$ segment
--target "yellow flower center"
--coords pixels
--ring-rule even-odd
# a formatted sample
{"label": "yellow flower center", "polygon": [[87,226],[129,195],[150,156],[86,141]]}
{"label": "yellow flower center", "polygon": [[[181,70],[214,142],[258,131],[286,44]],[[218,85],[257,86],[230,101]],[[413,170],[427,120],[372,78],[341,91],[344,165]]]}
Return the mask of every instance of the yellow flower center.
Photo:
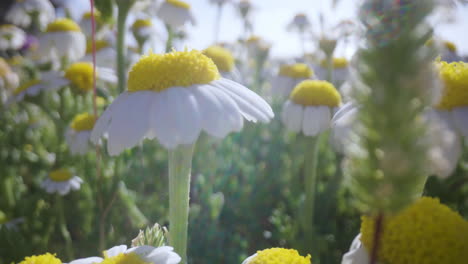
{"label": "yellow flower center", "polygon": [[78,131],[88,131],[92,130],[96,121],[96,117],[95,116],[88,113],[81,113],[83,114],[78,114],[73,120],[70,126],[73,130]]}
{"label": "yellow flower center", "polygon": [[[379,260],[383,263],[401,264],[410,263],[438,264],[445,263],[464,263],[468,258],[468,244],[466,240],[468,236],[468,222],[462,218],[459,214],[453,211],[447,206],[440,204],[438,199],[424,197],[413,204],[395,215],[384,218],[383,234],[382,234],[379,253]],[[374,228],[375,222],[374,218],[368,217],[362,217],[361,231],[362,235],[361,240],[367,249],[371,249],[373,244]]]}
{"label": "yellow flower center", "polygon": [[60,182],[61,181],[66,181],[71,179],[73,175],[72,176],[71,172],[66,169],[58,169],[49,173],[49,178],[54,181]]}
{"label": "yellow flower center", "polygon": [[48,24],[47,29],[46,27],[46,32],[65,32],[70,31],[81,32],[81,30],[79,26],[72,20],[65,18],[60,18]]}
{"label": "yellow flower center", "polygon": [[305,79],[310,78],[313,76],[313,72],[311,68],[306,64],[302,63],[296,63],[298,64],[285,65],[281,66],[278,74],[282,76],[284,76],[297,79],[301,78]]}
{"label": "yellow flower center", "polygon": [[331,83],[326,81],[310,80],[305,80],[298,84],[293,90],[290,95],[290,99],[297,104],[308,106],[323,106],[336,107],[340,105],[341,101],[341,97],[339,93],[336,89]]}
{"label": "yellow flower center", "polygon": [[107,257],[99,264],[151,264],[150,262],[146,262],[140,257],[137,254],[133,253],[126,254],[122,253],[119,254],[113,257]]}
{"label": "yellow flower center", "polygon": [[311,258],[310,254],[305,257],[301,256],[297,251],[293,249],[275,248],[266,249],[258,252],[256,256],[248,264],[311,264]]}
{"label": "yellow flower center", "polygon": [[166,0],[166,4],[167,3],[176,7],[182,8],[185,9],[190,9],[190,4],[187,3],[183,1],[177,0]]}
{"label": "yellow flower center", "polygon": [[41,81],[37,79],[33,79],[26,82],[17,88],[15,90],[13,93],[15,95],[17,95],[21,93],[31,87],[40,83]]}
{"label": "yellow flower center", "polygon": [[[345,68],[347,67],[349,63],[347,59],[345,58],[333,58],[333,68],[337,69],[341,68]],[[325,59],[321,61],[321,66],[324,68],[326,68],[328,64],[328,63]]]}
{"label": "yellow flower center", "polygon": [[[109,42],[105,40],[96,40],[95,42],[96,52],[102,49],[110,46]],[[87,42],[86,49],[86,54],[91,54],[92,52],[92,40],[88,40]]]}
{"label": "yellow flower center", "polygon": [[65,71],[65,78],[69,80],[72,84],[84,92],[87,92],[93,89],[93,67],[91,63],[87,62],[78,62],[69,66]]}
{"label": "yellow flower center", "polygon": [[204,50],[202,53],[214,61],[218,69],[219,70],[225,72],[231,72],[234,67],[234,58],[230,52],[230,51],[222,47],[218,46],[210,46],[210,47]]}
{"label": "yellow flower center", "polygon": [[35,255],[28,257],[27,257],[22,261],[18,264],[60,264],[62,263],[61,260],[55,257],[55,254],[53,255],[49,253],[45,253],[47,254],[39,255]]}
{"label": "yellow flower center", "polygon": [[192,51],[174,52],[163,54],[155,54],[151,53],[143,57],[134,65],[130,71],[128,81],[128,91],[133,92],[146,90],[157,91],[161,91],[171,87],[178,86],[186,87],[197,84],[206,84],[211,82],[220,78],[219,72],[213,61],[199,51],[193,50]]}
{"label": "yellow flower center", "polygon": [[453,42],[447,41],[446,42],[445,40],[444,45],[448,50],[452,52],[456,52],[457,51],[457,47],[456,46]]}
{"label": "yellow flower center", "polygon": [[138,19],[133,23],[132,28],[133,30],[142,29],[140,28],[148,27],[152,26],[152,21],[149,19]]}
{"label": "yellow flower center", "polygon": [[258,36],[253,35],[249,37],[246,42],[250,44],[259,42],[259,41],[262,39]]}
{"label": "yellow flower center", "polygon": [[456,107],[464,106],[468,106],[468,63],[462,62],[456,62],[448,63],[443,61],[438,64],[439,68],[439,73],[440,77],[443,82],[444,88],[442,93],[442,97],[440,101],[436,107],[440,109],[450,110]]}
{"label": "yellow flower center", "polygon": [[[96,21],[99,21],[101,17],[101,12],[96,9],[94,9],[94,19],[95,17]],[[91,13],[90,11],[83,13],[82,19],[90,19],[91,17]]]}

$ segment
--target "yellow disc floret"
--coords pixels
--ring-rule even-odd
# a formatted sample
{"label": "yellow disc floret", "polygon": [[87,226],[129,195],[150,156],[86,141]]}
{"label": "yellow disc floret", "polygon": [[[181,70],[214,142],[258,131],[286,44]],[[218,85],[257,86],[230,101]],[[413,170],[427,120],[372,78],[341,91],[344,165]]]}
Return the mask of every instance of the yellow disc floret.
{"label": "yellow disc floret", "polygon": [[[105,48],[110,47],[110,43],[108,41],[104,40],[96,40],[95,43],[96,52],[100,50]],[[93,50],[93,47],[92,40],[88,40],[87,42],[86,49],[86,54],[91,54]]]}
{"label": "yellow disc floret", "polygon": [[13,93],[15,95],[17,95],[21,93],[31,87],[40,83],[41,81],[37,79],[33,79],[33,80],[28,81],[18,87]]}
{"label": "yellow disc floret", "polygon": [[462,62],[456,62],[448,63],[443,61],[438,64],[439,68],[439,74],[444,86],[441,99],[436,107],[440,109],[450,110],[456,107],[464,106],[468,106],[468,63]]}
{"label": "yellow disc floret", "polygon": [[326,81],[310,80],[305,80],[298,84],[293,90],[290,95],[290,99],[297,104],[308,106],[323,106],[336,107],[340,105],[341,101],[341,97],[339,93],[336,89],[331,83]]}
{"label": "yellow disc floret", "polygon": [[60,18],[48,24],[47,29],[46,27],[46,32],[68,32],[72,31],[79,32],[81,31],[80,27],[72,20],[65,18]]}
{"label": "yellow disc floret", "polygon": [[[95,17],[96,21],[99,21],[101,17],[101,14],[99,10],[95,9],[94,10],[94,19]],[[82,15],[82,19],[90,19],[91,17],[91,12],[89,11],[87,12],[86,12]]]}
{"label": "yellow disc floret", "polygon": [[83,114],[78,114],[73,120],[70,126],[73,130],[78,131],[88,131],[92,130],[96,121],[96,117],[95,116],[88,113],[81,113]]}
{"label": "yellow disc floret", "polygon": [[78,88],[83,92],[87,92],[93,89],[93,67],[91,63],[87,62],[78,62],[69,66],[65,71],[65,78],[69,80],[72,84]]}
{"label": "yellow disc floret", "polygon": [[166,0],[166,4],[167,3],[176,7],[182,8],[185,9],[190,9],[190,4],[187,3],[183,1],[179,0]]}
{"label": "yellow disc floret", "polygon": [[130,71],[128,81],[128,91],[132,92],[148,90],[153,91],[161,91],[171,87],[179,86],[186,87],[197,84],[206,84],[211,82],[220,78],[219,72],[213,61],[199,51],[193,50],[192,51],[174,52],[163,54],[155,54],[151,53],[143,57],[134,65]]}
{"label": "yellow disc floret", "polygon": [[60,264],[62,263],[61,260],[55,257],[55,254],[53,255],[49,253],[45,253],[47,254],[39,255],[35,255],[27,257],[22,261],[18,264]]}
{"label": "yellow disc floret", "polygon": [[226,49],[220,46],[210,46],[210,47],[204,50],[202,53],[214,61],[218,69],[219,70],[225,72],[229,72],[233,70],[234,66],[234,58],[229,50]]}
{"label": "yellow disc floret", "polygon": [[313,76],[313,72],[311,68],[306,64],[302,63],[298,63],[296,64],[284,65],[280,67],[279,73],[277,73],[281,76],[284,76],[292,78],[301,79],[307,79],[312,77]]}
{"label": "yellow disc floret", "polygon": [[457,51],[457,47],[456,47],[455,43],[448,41],[446,41],[445,40],[444,45],[448,50],[452,52],[456,52]]}
{"label": "yellow disc floret", "polygon": [[73,176],[69,170],[65,169],[58,169],[49,173],[49,177],[51,180],[59,182],[60,181],[66,181],[72,178],[72,176]]}
{"label": "yellow disc floret", "polygon": [[149,19],[136,19],[132,26],[133,31],[134,30],[141,29],[141,28],[148,27],[152,26],[152,21]]}
{"label": "yellow disc floret", "polygon": [[311,257],[309,254],[305,257],[301,256],[297,251],[293,249],[275,248],[271,248],[259,251],[258,251],[256,256],[251,259],[247,264],[311,264]]}
{"label": "yellow disc floret", "polygon": [[[453,211],[447,206],[440,204],[438,199],[423,197],[412,205],[393,216],[388,217],[384,219],[383,232],[380,245],[378,258],[380,263],[402,264],[413,263],[436,264],[447,263],[460,264],[465,263],[468,259],[468,222],[462,218],[459,214]],[[361,231],[362,235],[361,240],[367,249],[371,249],[373,244],[374,228],[375,222],[374,218],[368,217],[362,217]]]}
{"label": "yellow disc floret", "polygon": [[[338,58],[333,58],[333,68],[338,69],[342,68],[346,68],[347,67],[349,63],[347,59],[342,57]],[[322,60],[321,62],[321,66],[324,68],[326,68],[328,64],[326,60]]]}
{"label": "yellow disc floret", "polygon": [[141,257],[134,253],[124,254],[125,253],[121,253],[117,255],[112,257],[107,257],[99,264],[153,264],[149,262],[145,262]]}

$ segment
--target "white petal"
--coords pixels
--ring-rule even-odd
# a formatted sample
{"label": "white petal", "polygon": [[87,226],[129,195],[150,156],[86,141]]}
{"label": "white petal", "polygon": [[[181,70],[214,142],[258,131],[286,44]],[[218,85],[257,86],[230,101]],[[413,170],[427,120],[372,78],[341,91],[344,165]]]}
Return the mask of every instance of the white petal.
{"label": "white petal", "polygon": [[67,181],[68,182],[63,182],[63,183],[59,190],[58,189],[59,194],[64,195],[68,194],[69,193],[71,188],[71,184]]}
{"label": "white petal", "polygon": [[250,256],[241,263],[243,264],[247,264],[251,262],[249,261],[253,261],[251,260],[257,256],[257,253],[256,253]]}
{"label": "white petal", "polygon": [[151,105],[151,95],[155,92],[147,91],[140,91],[138,92],[130,93],[126,100],[113,109],[112,118],[110,122],[109,129],[108,151],[110,155],[116,155],[123,151],[124,149],[133,147],[143,140],[149,128],[149,113]]}
{"label": "white petal", "polygon": [[303,121],[304,107],[300,105],[294,103],[289,100],[288,100],[284,103],[282,113],[282,120],[285,125],[287,129],[297,133],[301,131]]}
{"label": "white petal", "polygon": [[155,249],[146,256],[146,260],[149,262],[160,264],[176,264],[180,262],[181,258],[177,253],[173,252],[173,247],[164,246],[163,247],[159,247]]}
{"label": "white petal", "polygon": [[304,118],[302,126],[302,131],[304,135],[309,136],[313,136],[317,135],[320,131],[320,124],[316,121],[320,119],[320,114],[319,107],[311,106],[307,106],[309,107],[305,107],[304,114]]}
{"label": "white petal", "polygon": [[78,259],[73,261],[67,264],[89,264],[100,263],[104,260],[102,258],[98,257],[89,257],[87,258]]}
{"label": "white petal", "polygon": [[361,244],[360,239],[359,240],[360,235],[353,240],[353,241],[352,245],[349,251],[345,254],[343,256],[341,264],[367,264],[370,262],[369,255],[365,247]]}
{"label": "white petal", "polygon": [[108,257],[112,257],[116,256],[121,253],[125,253],[127,249],[127,246],[125,245],[118,245],[120,246],[115,246],[105,251],[105,256]]}
{"label": "white petal", "polygon": [[319,106],[318,109],[317,121],[319,128],[319,133],[323,132],[328,129],[330,128],[331,114],[331,112],[330,107],[326,106]]}
{"label": "white petal", "polygon": [[107,132],[110,124],[110,122],[113,116],[114,115],[113,110],[117,108],[121,108],[121,106],[127,99],[130,94],[131,93],[125,92],[124,92],[117,97],[98,119],[93,128],[93,130],[91,134],[91,140],[94,144],[98,143],[100,138],[103,134]]}
{"label": "white petal", "polygon": [[468,138],[468,107],[457,107],[452,110],[453,114],[453,118],[455,125],[460,132],[464,137]]}
{"label": "white petal", "polygon": [[150,113],[149,112],[150,118],[149,122],[150,124],[150,130],[147,135],[149,139],[150,138],[156,137],[161,145],[167,148],[174,148],[177,144],[176,137],[173,136],[174,132],[172,127],[167,124],[169,118],[166,117],[172,113],[170,113],[167,90],[158,93],[154,93],[151,97],[152,99]]}

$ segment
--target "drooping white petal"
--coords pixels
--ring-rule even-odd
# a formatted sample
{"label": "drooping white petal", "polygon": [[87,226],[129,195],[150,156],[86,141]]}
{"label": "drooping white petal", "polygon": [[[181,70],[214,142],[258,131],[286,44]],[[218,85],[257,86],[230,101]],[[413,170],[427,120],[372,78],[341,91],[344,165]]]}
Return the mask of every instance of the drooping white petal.
{"label": "drooping white petal", "polygon": [[329,107],[327,106],[318,106],[317,109],[318,114],[317,115],[317,119],[316,121],[318,125],[319,129],[319,133],[323,132],[329,128],[330,127],[331,115],[331,111]]}
{"label": "drooping white petal", "polygon": [[243,264],[249,264],[251,260],[252,261],[257,255],[257,253],[254,254],[250,256],[241,263]]}
{"label": "drooping white petal", "polygon": [[102,67],[98,67],[97,70],[99,80],[100,80],[111,83],[117,83],[117,77],[114,70],[109,68]]}
{"label": "drooping white petal", "polygon": [[125,253],[127,249],[127,246],[125,245],[118,245],[120,246],[115,246],[105,251],[105,256],[108,257],[113,257],[119,255],[121,253]]}
{"label": "drooping white petal", "polygon": [[89,258],[85,258],[74,260],[68,263],[69,264],[90,264],[99,263],[103,261],[103,259],[99,257],[87,257]]}
{"label": "drooping white petal", "polygon": [[457,107],[452,110],[454,123],[457,128],[458,131],[466,138],[468,138],[468,106],[464,106],[466,107]]}
{"label": "drooping white petal", "polygon": [[145,258],[148,262],[154,263],[171,264],[177,264],[181,261],[181,257],[175,252],[174,252],[172,247],[167,246],[163,246],[155,249],[148,254]]}
{"label": "drooping white petal", "polygon": [[300,105],[294,103],[289,100],[288,100],[284,103],[282,113],[282,120],[288,130],[295,132],[300,132],[302,128],[304,107]]}
{"label": "drooping white petal", "polygon": [[307,106],[309,107],[305,107],[304,113],[304,117],[302,127],[302,131],[304,135],[309,136],[313,136],[317,135],[320,131],[320,123],[316,121],[318,121],[320,117],[320,112],[318,107],[312,106]]}
{"label": "drooping white petal", "polygon": [[128,94],[130,95],[119,106],[114,107],[112,118],[110,122],[109,130],[108,151],[110,155],[116,155],[123,151],[124,149],[133,147],[143,140],[149,129],[149,119],[148,114],[150,110],[152,91],[139,91]]}
{"label": "drooping white petal", "polygon": [[170,104],[168,101],[168,95],[167,90],[154,94],[152,98],[152,103],[150,113],[150,130],[147,136],[150,138],[156,137],[161,145],[167,148],[174,148],[177,144],[177,139],[174,135],[175,132],[173,127],[169,125],[170,118],[166,118],[171,115],[170,108]]}
{"label": "drooping white petal", "polygon": [[369,254],[366,249],[362,244],[360,241],[360,233],[353,241],[351,247],[349,251],[343,255],[341,264],[366,264],[370,262],[369,255]]}

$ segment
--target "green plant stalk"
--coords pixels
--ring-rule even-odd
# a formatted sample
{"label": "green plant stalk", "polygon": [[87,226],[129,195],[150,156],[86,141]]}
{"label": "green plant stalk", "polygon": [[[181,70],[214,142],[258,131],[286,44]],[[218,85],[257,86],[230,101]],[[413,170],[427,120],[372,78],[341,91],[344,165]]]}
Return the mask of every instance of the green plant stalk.
{"label": "green plant stalk", "polygon": [[173,43],[174,33],[172,27],[170,25],[166,24],[166,27],[168,35],[166,43],[166,47],[165,52],[167,53],[171,51],[173,47]]}
{"label": "green plant stalk", "polygon": [[333,83],[333,67],[334,69],[333,61],[333,54],[327,54],[326,60],[327,64],[327,75],[326,80],[331,83]]}
{"label": "green plant stalk", "polygon": [[125,28],[125,24],[130,8],[132,4],[132,1],[117,1],[118,7],[117,30],[117,42],[116,46],[117,52],[117,63],[118,85],[118,90],[120,94],[125,90],[126,82],[126,61],[125,46],[125,42],[124,44],[126,30]]}
{"label": "green plant stalk", "polygon": [[181,145],[174,149],[169,151],[169,232],[169,243],[182,258],[181,264],[187,263],[186,252],[187,247],[188,227],[189,199],[192,159],[194,148],[194,144],[190,145]]}
{"label": "green plant stalk", "polygon": [[74,259],[74,255],[71,237],[69,232],[67,228],[64,209],[63,204],[63,198],[60,194],[56,194],[57,214],[59,227],[61,234],[65,241],[65,246],[67,258],[71,259],[70,260]]}

